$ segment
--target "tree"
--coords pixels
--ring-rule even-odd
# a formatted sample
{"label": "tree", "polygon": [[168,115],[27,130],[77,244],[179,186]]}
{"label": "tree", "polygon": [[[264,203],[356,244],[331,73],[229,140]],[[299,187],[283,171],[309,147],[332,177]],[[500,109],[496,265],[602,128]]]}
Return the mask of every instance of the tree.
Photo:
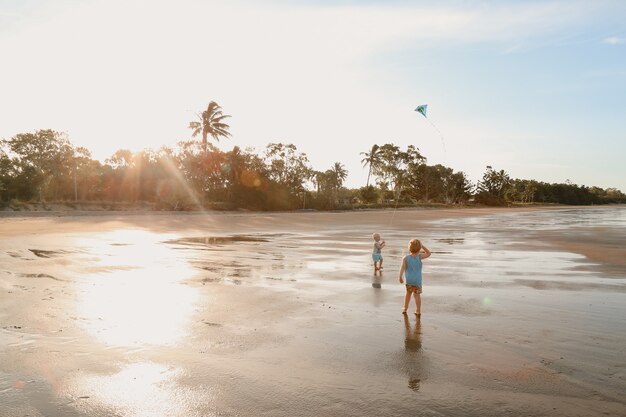
{"label": "tree", "polygon": [[378,199],[379,197],[377,189],[374,186],[370,185],[369,186],[361,187],[359,190],[359,196],[361,200],[365,203],[375,203]]}
{"label": "tree", "polygon": [[[380,161],[374,168],[374,172],[379,178],[379,185],[384,183],[391,187],[393,191],[393,199],[399,200],[401,193],[404,183],[408,180],[408,172],[414,169],[425,162],[426,158],[421,155],[418,148],[412,145],[408,146],[406,151],[402,151],[398,146],[391,144],[385,144],[379,148]],[[386,195],[381,186],[382,196]]]}
{"label": "tree", "polygon": [[231,117],[231,116],[223,114],[222,109],[215,101],[211,101],[205,111],[197,115],[199,120],[200,121],[191,121],[188,128],[192,129],[192,137],[195,137],[200,134],[202,135],[202,148],[205,153],[207,152],[207,138],[209,135],[218,143],[220,137],[230,137],[231,135],[229,131],[230,126],[224,122],[224,119]]}
{"label": "tree", "polygon": [[372,171],[380,162],[380,158],[379,147],[378,145],[374,144],[371,149],[369,153],[367,152],[361,152],[360,154],[364,156],[364,157],[361,161],[364,167],[369,166],[367,179],[366,186],[367,187],[369,186],[369,182]]}
{"label": "tree", "polygon": [[71,174],[73,166],[72,162],[74,151],[72,146],[65,134],[49,130],[39,130],[33,133],[20,133],[8,140],[3,141],[12,156],[12,164],[14,168],[16,179],[22,182],[21,187],[23,191],[22,196],[29,198],[37,194],[39,201],[43,201],[47,195],[50,187],[53,191],[53,197],[57,199],[63,182],[68,180]]}
{"label": "tree", "polygon": [[105,187],[108,199],[116,201],[133,201],[137,200],[138,188],[135,166],[136,161],[132,152],[127,149],[118,149],[111,157],[106,159],[105,162],[107,169],[107,173],[105,177]]}
{"label": "tree", "polygon": [[73,185],[73,196],[74,200],[84,200],[88,198],[93,197],[102,191],[101,188],[102,171],[100,162],[91,158],[91,153],[87,148],[81,147],[74,148],[72,167]]}
{"label": "tree", "polygon": [[344,165],[339,162],[335,162],[333,166],[330,171],[333,179],[335,190],[339,190],[343,186],[343,182],[346,180],[348,173]]}
{"label": "tree", "polygon": [[309,161],[307,155],[297,151],[297,147],[293,144],[271,143],[267,145],[265,153],[265,159],[268,169],[269,178],[276,183],[287,187],[289,191],[295,194],[301,192],[304,188],[304,182],[312,177],[313,171],[309,166]]}
{"label": "tree", "polygon": [[444,186],[440,171],[435,167],[424,164],[412,165],[408,170],[406,185],[406,192],[417,201],[429,202],[442,194]]}
{"label": "tree", "polygon": [[266,209],[270,208],[267,201],[269,184],[267,177],[267,170],[263,160],[250,149],[241,150],[239,147],[235,146],[232,151],[225,153],[225,161],[223,170],[226,182],[226,193],[227,201],[236,207],[243,207],[251,209]]}
{"label": "tree", "polygon": [[348,173],[343,164],[336,162],[332,167],[324,172],[318,171],[314,171],[312,178],[317,188],[317,198],[319,205],[323,208],[331,208],[335,207],[338,201],[339,193],[347,176]]}
{"label": "tree", "polygon": [[379,161],[373,168],[373,173],[379,177],[378,184],[386,183],[389,186],[393,184],[392,190],[400,187],[399,178],[403,169],[402,164],[402,157],[400,148],[398,146],[391,144],[383,144],[379,149]]}
{"label": "tree", "polygon": [[339,193],[348,174],[348,172],[345,168],[344,165],[339,162],[335,162],[331,169],[327,171],[331,179],[333,187],[333,191],[332,195],[333,205],[336,205],[339,201]]}
{"label": "tree", "polygon": [[240,177],[245,165],[245,158],[239,146],[234,146],[232,150],[224,154],[224,163],[222,167],[223,174],[225,182],[225,187],[231,189],[240,182]]}
{"label": "tree", "polygon": [[115,152],[111,157],[106,159],[105,163],[111,166],[116,169],[121,168],[128,168],[132,167],[133,163],[133,155],[131,151],[127,149],[120,149]]}
{"label": "tree", "polygon": [[449,204],[454,204],[467,202],[471,196],[472,184],[467,177],[464,172],[454,172],[451,171],[445,181],[446,200],[445,202]]}
{"label": "tree", "polygon": [[330,179],[327,170],[326,172],[320,171],[314,171],[313,174],[312,179],[315,185],[318,194],[324,194],[328,192],[332,188]]}
{"label": "tree", "polygon": [[309,165],[308,157],[304,153],[298,152],[296,146],[292,144],[271,143],[266,146],[265,155],[265,161],[268,178],[272,184],[270,191],[269,189],[271,205],[281,207],[290,207],[292,208],[301,203],[304,205],[306,196],[305,182],[310,181],[314,175],[314,171]]}
{"label": "tree", "polygon": [[7,200],[9,183],[11,182],[11,170],[12,166],[10,158],[6,154],[6,152],[2,149],[0,149],[0,201]]}
{"label": "tree", "polygon": [[506,202],[505,196],[512,185],[512,182],[509,176],[504,170],[496,171],[491,166],[487,166],[486,172],[484,174],[482,179],[477,186],[477,200],[485,204],[492,205],[500,205]]}

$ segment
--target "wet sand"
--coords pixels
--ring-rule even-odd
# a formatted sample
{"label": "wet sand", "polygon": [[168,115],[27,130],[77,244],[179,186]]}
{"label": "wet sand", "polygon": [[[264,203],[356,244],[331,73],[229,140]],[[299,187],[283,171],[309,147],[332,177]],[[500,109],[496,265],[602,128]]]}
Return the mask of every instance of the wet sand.
{"label": "wet sand", "polygon": [[[626,242],[626,207],[597,208],[416,210],[329,213],[54,216],[0,218],[0,416],[518,416],[621,416],[626,414]],[[409,238],[418,236],[434,253],[425,263],[422,319],[399,314],[404,290],[397,282],[397,268]],[[380,232],[386,240],[384,272],[375,278],[370,264],[371,232]]]}

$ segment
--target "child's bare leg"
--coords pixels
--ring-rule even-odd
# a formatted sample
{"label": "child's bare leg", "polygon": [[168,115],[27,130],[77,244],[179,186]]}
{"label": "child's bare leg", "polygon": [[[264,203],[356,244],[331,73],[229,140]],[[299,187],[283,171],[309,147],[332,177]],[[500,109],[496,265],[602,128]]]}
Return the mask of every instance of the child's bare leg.
{"label": "child's bare leg", "polygon": [[409,305],[411,296],[411,292],[407,289],[405,296],[404,302],[404,306],[402,312],[405,313],[406,313],[407,310]]}
{"label": "child's bare leg", "polygon": [[383,268],[383,259],[381,259],[379,263],[379,268],[378,268],[379,270]]}
{"label": "child's bare leg", "polygon": [[414,292],[414,297],[416,305],[415,314],[420,315],[421,315],[421,296],[418,292]]}

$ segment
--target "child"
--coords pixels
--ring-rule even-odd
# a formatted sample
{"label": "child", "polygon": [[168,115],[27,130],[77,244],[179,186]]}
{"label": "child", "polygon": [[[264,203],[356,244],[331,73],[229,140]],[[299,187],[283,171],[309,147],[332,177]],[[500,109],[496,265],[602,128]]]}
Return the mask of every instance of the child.
{"label": "child", "polygon": [[414,295],[416,306],[415,313],[419,318],[421,315],[421,300],[420,295],[422,291],[422,260],[429,257],[432,253],[417,239],[412,239],[409,243],[409,250],[410,254],[405,256],[402,261],[399,276],[399,282],[402,283],[404,282],[403,276],[406,277],[406,291],[402,313],[406,314],[412,294]]}
{"label": "child", "polygon": [[383,264],[382,249],[386,244],[384,240],[381,240],[380,234],[374,233],[373,235],[374,243],[373,247],[372,258],[374,262],[374,266],[375,272],[381,270]]}

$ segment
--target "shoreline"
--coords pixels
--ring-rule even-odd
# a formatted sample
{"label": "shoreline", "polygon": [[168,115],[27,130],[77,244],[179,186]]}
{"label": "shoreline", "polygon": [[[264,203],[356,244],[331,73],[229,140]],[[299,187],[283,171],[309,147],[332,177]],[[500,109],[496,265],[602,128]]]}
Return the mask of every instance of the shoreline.
{"label": "shoreline", "polygon": [[304,209],[277,211],[264,211],[243,209],[225,210],[214,209],[179,211],[175,210],[158,210],[150,208],[110,209],[100,208],[86,209],[74,209],[61,204],[50,204],[56,209],[34,209],[20,210],[0,209],[0,219],[13,218],[75,217],[94,216],[107,216],[126,215],[130,216],[153,215],[161,216],[174,215],[203,215],[264,214],[291,214],[314,213],[350,213],[373,212],[441,211],[481,211],[490,214],[494,212],[521,212],[541,210],[612,208],[619,207],[626,207],[626,204],[586,205],[536,204],[530,205],[496,206],[474,205],[429,205],[406,207],[387,207],[340,209],[330,210]]}
{"label": "shoreline", "polygon": [[[9,236],[20,231],[24,227],[32,227],[41,226],[41,232],[56,232],[99,230],[114,228],[124,224],[146,229],[157,227],[170,228],[173,220],[180,231],[202,228],[205,222],[220,223],[212,219],[236,218],[241,219],[266,219],[283,220],[304,218],[314,223],[316,218],[324,216],[324,221],[338,221],[346,216],[377,215],[392,216],[398,220],[413,213],[419,216],[418,222],[427,222],[453,218],[467,218],[488,216],[498,214],[506,214],[578,209],[587,210],[601,208],[598,206],[534,206],[530,207],[474,207],[440,208],[418,208],[349,210],[319,211],[302,210],[292,211],[197,211],[190,212],[172,211],[83,211],[7,212],[0,212],[0,236]],[[616,206],[600,206],[609,209]],[[199,219],[191,222],[186,219],[193,219]],[[389,221],[385,219],[381,224]]]}

